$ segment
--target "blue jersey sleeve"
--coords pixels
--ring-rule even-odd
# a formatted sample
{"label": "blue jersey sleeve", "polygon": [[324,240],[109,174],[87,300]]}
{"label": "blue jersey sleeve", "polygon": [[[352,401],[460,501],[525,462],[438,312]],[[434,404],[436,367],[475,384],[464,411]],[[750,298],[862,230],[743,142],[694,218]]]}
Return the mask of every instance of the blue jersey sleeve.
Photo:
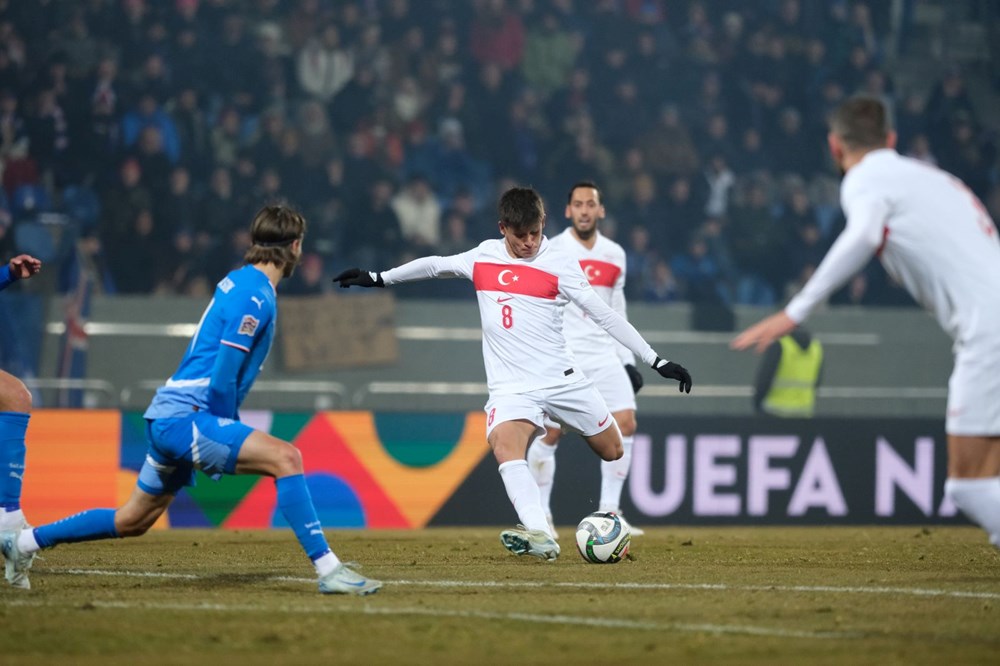
{"label": "blue jersey sleeve", "polygon": [[19,279],[11,273],[9,264],[5,264],[0,270],[0,291]]}
{"label": "blue jersey sleeve", "polygon": [[221,344],[239,349],[249,354],[268,327],[273,316],[273,310],[268,302],[252,294],[234,294],[234,298],[227,305],[227,312],[226,321],[222,330],[220,340]]}

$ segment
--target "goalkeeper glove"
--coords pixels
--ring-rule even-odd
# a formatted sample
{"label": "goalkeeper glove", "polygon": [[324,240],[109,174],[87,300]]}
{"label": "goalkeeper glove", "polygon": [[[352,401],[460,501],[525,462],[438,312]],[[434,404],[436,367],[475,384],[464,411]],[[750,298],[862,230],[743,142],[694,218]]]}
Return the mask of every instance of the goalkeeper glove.
{"label": "goalkeeper glove", "polygon": [[380,274],[375,272],[363,271],[357,268],[351,268],[341,273],[333,278],[333,282],[338,283],[341,288],[347,288],[351,286],[356,286],[368,288],[375,287],[384,288],[385,284]]}
{"label": "goalkeeper glove", "polygon": [[637,394],[644,384],[644,379],[637,369],[634,364],[626,364],[624,367],[631,383],[634,393]]}
{"label": "goalkeeper glove", "polygon": [[690,373],[683,367],[676,363],[657,357],[652,367],[664,378],[679,380],[679,392],[690,393],[692,386],[692,381]]}

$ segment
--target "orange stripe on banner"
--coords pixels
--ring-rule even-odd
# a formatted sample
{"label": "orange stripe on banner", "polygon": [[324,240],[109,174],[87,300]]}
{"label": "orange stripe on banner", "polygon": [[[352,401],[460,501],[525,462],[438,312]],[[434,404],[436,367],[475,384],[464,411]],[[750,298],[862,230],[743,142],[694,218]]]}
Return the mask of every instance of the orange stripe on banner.
{"label": "orange stripe on banner", "polygon": [[26,437],[27,452],[22,501],[26,516],[33,524],[43,524],[89,508],[117,506],[120,458],[121,412],[110,410],[37,410],[32,413]]}
{"label": "orange stripe on banner", "polygon": [[330,412],[325,415],[344,436],[345,444],[371,475],[380,488],[395,504],[406,517],[410,527],[421,528],[425,526],[490,451],[485,439],[486,415],[482,412],[468,413],[462,436],[445,459],[431,467],[417,468],[405,466],[391,457],[379,440],[372,412]]}

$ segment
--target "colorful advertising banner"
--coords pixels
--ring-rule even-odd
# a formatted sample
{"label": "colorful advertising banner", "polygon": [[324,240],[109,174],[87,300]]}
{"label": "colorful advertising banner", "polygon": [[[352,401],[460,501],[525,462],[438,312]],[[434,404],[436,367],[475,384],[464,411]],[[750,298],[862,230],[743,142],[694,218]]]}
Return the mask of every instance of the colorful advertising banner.
{"label": "colorful advertising banner", "polygon": [[[770,420],[751,418],[643,418],[635,440],[631,472],[623,497],[623,512],[636,524],[919,524],[963,521],[942,494],[947,465],[943,424],[937,420],[854,419]],[[256,411],[242,413],[243,422],[293,443],[302,451],[307,479],[323,525],[333,528],[418,528],[430,525],[505,525],[517,522],[485,440],[485,415],[479,412],[448,414],[333,412],[284,414]],[[129,496],[147,450],[141,413],[111,411],[37,410],[30,421],[23,505],[35,525],[96,506],[116,506]],[[285,526],[277,509],[273,480],[253,476],[227,477],[216,483],[199,474],[196,486],[182,491],[158,527],[268,528]],[[557,524],[573,524],[596,508],[600,487],[600,461],[579,437],[565,436],[558,449],[553,511]]]}

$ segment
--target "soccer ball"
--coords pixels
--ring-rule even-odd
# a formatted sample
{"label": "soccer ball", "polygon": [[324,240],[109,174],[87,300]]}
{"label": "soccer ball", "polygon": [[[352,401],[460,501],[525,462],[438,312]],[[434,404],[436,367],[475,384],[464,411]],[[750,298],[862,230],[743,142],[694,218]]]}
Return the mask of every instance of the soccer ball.
{"label": "soccer ball", "polygon": [[629,527],[615,513],[607,512],[596,512],[587,516],[579,523],[576,533],[576,542],[579,551],[584,560],[590,563],[617,563],[627,554],[630,543],[631,535]]}

